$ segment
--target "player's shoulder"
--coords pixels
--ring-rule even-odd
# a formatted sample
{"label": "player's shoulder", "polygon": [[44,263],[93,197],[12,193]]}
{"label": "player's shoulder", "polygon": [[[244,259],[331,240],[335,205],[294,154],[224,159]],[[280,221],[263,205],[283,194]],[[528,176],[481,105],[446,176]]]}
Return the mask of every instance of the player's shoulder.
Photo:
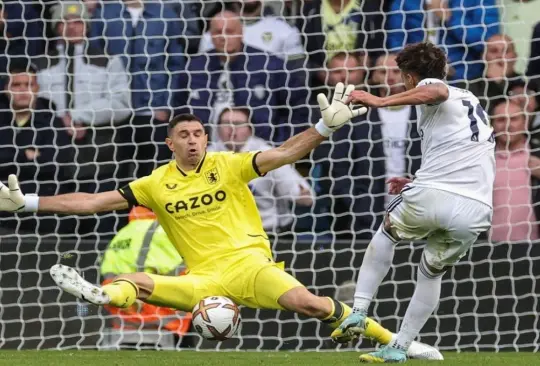
{"label": "player's shoulder", "polygon": [[176,162],[173,160],[153,170],[151,174],[143,178],[150,180],[151,181],[158,182],[162,180],[173,173],[175,168],[176,168]]}

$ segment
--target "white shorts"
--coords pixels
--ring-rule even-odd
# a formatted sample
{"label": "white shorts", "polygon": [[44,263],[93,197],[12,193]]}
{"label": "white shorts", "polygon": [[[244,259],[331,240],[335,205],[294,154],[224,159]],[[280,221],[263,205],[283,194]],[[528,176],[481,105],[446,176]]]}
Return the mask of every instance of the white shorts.
{"label": "white shorts", "polygon": [[446,267],[454,264],[462,258],[481,233],[489,229],[491,225],[492,213],[492,208],[481,202],[459,195],[437,189],[418,187],[411,185],[406,185],[398,196],[389,204],[387,209],[393,232],[400,238],[404,240],[418,240],[427,238],[427,244],[424,251],[422,260],[426,262],[431,267],[438,270],[442,270]]}

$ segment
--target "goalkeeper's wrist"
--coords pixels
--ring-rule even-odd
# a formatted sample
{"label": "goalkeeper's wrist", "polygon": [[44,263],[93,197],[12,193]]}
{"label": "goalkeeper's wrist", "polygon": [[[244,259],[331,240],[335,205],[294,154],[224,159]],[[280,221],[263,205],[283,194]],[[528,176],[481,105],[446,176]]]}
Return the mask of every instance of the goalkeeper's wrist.
{"label": "goalkeeper's wrist", "polygon": [[39,197],[36,195],[25,195],[24,198],[25,206],[23,210],[23,212],[36,212],[38,211],[39,203]]}
{"label": "goalkeeper's wrist", "polygon": [[317,131],[321,136],[328,137],[334,132],[334,130],[328,127],[324,122],[322,118],[321,118],[314,126]]}

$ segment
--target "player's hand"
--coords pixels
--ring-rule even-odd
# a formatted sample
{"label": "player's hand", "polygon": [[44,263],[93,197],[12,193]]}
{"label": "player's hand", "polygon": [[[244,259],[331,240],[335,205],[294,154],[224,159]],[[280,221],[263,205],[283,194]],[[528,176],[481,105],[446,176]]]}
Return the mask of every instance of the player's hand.
{"label": "player's hand", "polygon": [[351,103],[356,104],[360,104],[364,106],[369,107],[377,108],[382,106],[383,102],[383,98],[376,96],[364,91],[351,91],[349,98],[344,102],[347,104]]}
{"label": "player's hand", "polygon": [[8,178],[8,188],[0,181],[0,211],[17,212],[22,211],[25,207],[25,201],[24,196],[20,190],[18,180],[16,176],[12,174]]}
{"label": "player's hand", "polygon": [[345,101],[348,100],[351,93],[354,89],[354,85],[349,85],[345,88],[344,83],[337,83],[331,105],[324,94],[318,94],[317,98],[321,112],[322,118],[324,125],[334,131],[338,129],[355,117],[365,114],[367,112],[367,108],[363,107],[354,108]]}
{"label": "player's hand", "polygon": [[396,195],[394,194],[399,194],[405,185],[412,182],[412,180],[404,177],[392,177],[385,182],[390,185],[389,186],[389,194]]}

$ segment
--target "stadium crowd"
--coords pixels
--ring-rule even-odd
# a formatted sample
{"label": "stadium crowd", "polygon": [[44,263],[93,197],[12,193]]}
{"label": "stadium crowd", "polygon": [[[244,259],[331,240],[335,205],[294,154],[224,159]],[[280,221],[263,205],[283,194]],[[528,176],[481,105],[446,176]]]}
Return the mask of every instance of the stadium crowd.
{"label": "stadium crowd", "polygon": [[[352,83],[382,96],[404,91],[394,56],[404,45],[428,39],[444,48],[448,55],[448,83],[474,91],[491,117],[496,134],[497,177],[495,182],[493,227],[489,235],[493,242],[538,240],[540,157],[540,23],[533,16],[540,13],[540,3],[508,0],[382,0],[372,1],[338,0],[269,1],[115,0],[57,1],[6,0],[0,3],[0,85],[0,180],[5,181],[10,173],[18,174],[24,192],[48,195],[75,191],[98,192],[118,188],[136,177],[144,176],[172,157],[165,143],[169,117],[190,111],[206,122],[211,140],[210,151],[266,149],[317,122],[316,94],[330,92],[338,82]],[[341,129],[308,158],[251,184],[268,233],[275,236],[318,232],[337,239],[369,239],[378,227],[389,199],[385,179],[394,176],[413,176],[420,165],[420,137],[415,127],[416,111],[413,107],[372,109],[353,124]],[[77,218],[25,214],[1,216],[0,234],[112,235],[128,221],[126,213]]]}

